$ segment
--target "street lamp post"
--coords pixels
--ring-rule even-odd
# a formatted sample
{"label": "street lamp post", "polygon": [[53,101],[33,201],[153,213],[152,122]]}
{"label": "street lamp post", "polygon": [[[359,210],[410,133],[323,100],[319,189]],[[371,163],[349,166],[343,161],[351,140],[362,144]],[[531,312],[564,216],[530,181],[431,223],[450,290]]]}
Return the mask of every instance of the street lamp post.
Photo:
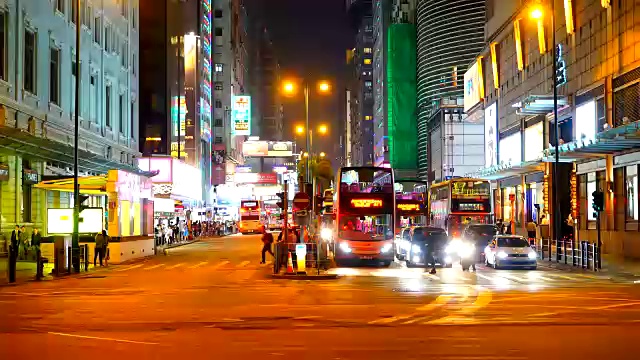
{"label": "street lamp post", "polygon": [[[310,146],[311,146],[311,130],[309,126],[309,89],[308,84],[305,80],[304,91],[305,113],[305,124],[307,130],[306,143],[307,152],[310,154],[312,153]],[[309,157],[307,157],[306,164],[306,175],[305,182],[309,184],[310,174],[310,162]]]}

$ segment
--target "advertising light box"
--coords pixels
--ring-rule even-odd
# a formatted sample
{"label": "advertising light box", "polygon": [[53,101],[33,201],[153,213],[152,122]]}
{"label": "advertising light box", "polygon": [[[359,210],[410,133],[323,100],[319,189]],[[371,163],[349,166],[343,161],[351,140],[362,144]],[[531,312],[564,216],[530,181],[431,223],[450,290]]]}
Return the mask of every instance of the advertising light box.
{"label": "advertising light box", "polygon": [[498,142],[497,119],[497,103],[493,103],[485,109],[484,125],[485,129],[485,167],[488,168],[498,165],[498,154]]}
{"label": "advertising light box", "polygon": [[[47,234],[73,234],[73,208],[66,208],[62,209],[58,208],[49,208],[47,211]],[[103,224],[104,216],[104,210],[101,208],[91,208],[83,210],[80,214],[79,234],[95,234],[101,232],[104,228]]]}
{"label": "advertising light box", "polygon": [[232,96],[232,117],[233,131],[235,135],[250,135],[251,115],[251,96]]}
{"label": "advertising light box", "polygon": [[527,128],[526,127],[524,134],[525,138],[524,151],[525,161],[532,161],[541,158],[543,150],[544,143],[543,136],[544,127],[543,126],[543,122],[540,122]]}
{"label": "advertising light box", "polygon": [[521,134],[519,131],[518,133],[511,135],[500,140],[499,147],[499,159],[500,163],[516,165],[522,162],[521,150],[522,152],[522,141]]}
{"label": "advertising light box", "polygon": [[470,67],[464,75],[464,111],[466,112],[470,109],[477,104],[482,101],[484,94],[483,84],[482,80],[481,71],[481,63],[477,62]]}

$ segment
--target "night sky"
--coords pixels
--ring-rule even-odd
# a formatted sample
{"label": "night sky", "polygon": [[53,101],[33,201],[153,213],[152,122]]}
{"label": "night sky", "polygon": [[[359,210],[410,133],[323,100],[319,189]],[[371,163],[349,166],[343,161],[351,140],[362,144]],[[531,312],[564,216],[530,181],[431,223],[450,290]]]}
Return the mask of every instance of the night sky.
{"label": "night sky", "polygon": [[[314,151],[324,151],[330,154],[336,150],[341,132],[339,124],[345,120],[340,119],[342,99],[345,87],[346,64],[346,49],[353,47],[355,34],[350,27],[345,8],[345,0],[245,0],[249,13],[259,11],[272,37],[276,52],[281,64],[284,77],[305,77],[312,81],[326,79],[335,84],[331,95],[319,95],[312,92],[310,98],[310,120],[312,124],[328,123],[331,130],[329,135],[324,139],[314,136],[313,143]],[[295,124],[304,122],[303,94],[296,98],[285,100],[285,137],[291,138]],[[298,143],[304,143],[304,139],[298,139]]]}

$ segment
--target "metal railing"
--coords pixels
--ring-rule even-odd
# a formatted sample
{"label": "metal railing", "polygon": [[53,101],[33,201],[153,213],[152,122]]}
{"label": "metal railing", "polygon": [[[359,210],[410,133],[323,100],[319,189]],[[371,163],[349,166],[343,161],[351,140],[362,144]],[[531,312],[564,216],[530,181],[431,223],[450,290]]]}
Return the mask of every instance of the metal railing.
{"label": "metal railing", "polygon": [[561,263],[595,271],[602,269],[600,250],[597,244],[586,241],[581,241],[578,243],[572,240],[562,240],[538,239],[535,244],[539,259],[551,262]]}
{"label": "metal railing", "polygon": [[315,269],[319,275],[321,269],[326,270],[329,268],[330,262],[326,246],[323,246],[324,242],[320,242],[319,248],[317,242],[299,243],[286,243],[281,241],[274,243],[274,253],[273,274],[279,274],[283,266],[286,270],[289,254],[291,254],[295,273],[301,269],[297,269],[297,246],[304,245],[306,254],[305,259],[306,269]]}

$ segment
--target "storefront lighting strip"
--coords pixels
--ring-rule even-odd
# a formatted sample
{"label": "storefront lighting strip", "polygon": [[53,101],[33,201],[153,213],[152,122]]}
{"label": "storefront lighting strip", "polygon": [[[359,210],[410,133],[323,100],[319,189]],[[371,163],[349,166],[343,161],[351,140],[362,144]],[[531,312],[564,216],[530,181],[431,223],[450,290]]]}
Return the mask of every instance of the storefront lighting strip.
{"label": "storefront lighting strip", "polygon": [[[565,19],[566,23],[566,28],[567,34],[573,34],[575,30],[574,22],[573,7],[573,1],[571,0],[564,0]],[[552,29],[553,32],[556,29]]]}
{"label": "storefront lighting strip", "polygon": [[484,77],[483,72],[482,61],[483,57],[479,56],[476,61],[477,63],[477,69],[479,82],[478,86],[478,90],[480,99],[484,99],[485,95],[484,88]]}
{"label": "storefront lighting strip", "polygon": [[514,21],[514,37],[516,50],[516,54],[518,70],[522,71],[524,68],[523,51],[522,46],[520,26],[520,19],[518,19]]}
{"label": "storefront lighting strip", "polygon": [[601,4],[604,9],[609,8],[611,4],[611,0],[601,0]]}
{"label": "storefront lighting strip", "polygon": [[546,38],[544,22],[542,18],[537,20],[538,40],[539,50],[540,54],[542,54],[546,53]]}
{"label": "storefront lighting strip", "polygon": [[497,53],[497,44],[498,43],[494,42],[490,44],[491,57],[493,76],[494,88],[498,89],[500,88],[499,77],[498,58]]}

